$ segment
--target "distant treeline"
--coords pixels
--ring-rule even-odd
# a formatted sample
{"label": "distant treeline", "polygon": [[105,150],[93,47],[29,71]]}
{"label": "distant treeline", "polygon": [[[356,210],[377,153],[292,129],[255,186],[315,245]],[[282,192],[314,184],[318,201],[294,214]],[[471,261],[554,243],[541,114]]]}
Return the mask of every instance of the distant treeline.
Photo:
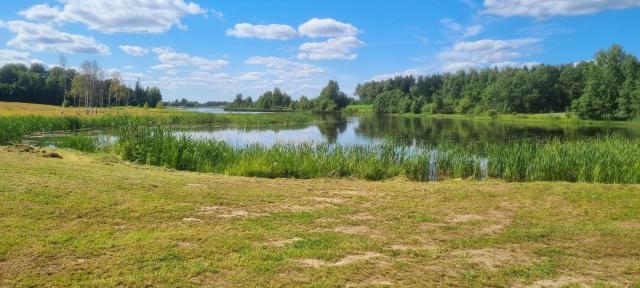
{"label": "distant treeline", "polygon": [[245,98],[242,94],[238,94],[232,103],[226,106],[226,109],[233,110],[262,110],[283,111],[304,110],[327,111],[337,111],[342,109],[354,101],[341,91],[337,82],[332,80],[322,89],[319,96],[313,99],[309,99],[305,96],[301,96],[299,100],[292,100],[291,96],[283,92],[278,87],[273,90],[264,92],[255,102],[250,96]]}
{"label": "distant treeline", "polygon": [[225,101],[209,101],[202,103],[201,103],[197,101],[190,101],[184,98],[180,100],[177,99],[173,101],[164,102],[165,107],[166,106],[181,107],[216,107],[225,106],[229,104],[229,102]]}
{"label": "distant treeline", "polygon": [[607,50],[602,50],[597,53],[594,61],[560,65],[539,65],[519,68],[511,67],[501,69],[491,68],[415,77],[411,76],[401,76],[382,81],[371,81],[357,86],[356,93],[362,103],[372,104],[376,113],[434,113],[447,114],[454,113],[469,114],[486,113],[490,114],[507,113],[539,113],[572,111],[583,119],[601,119],[622,120],[632,118],[640,114],[640,64],[635,56],[625,53],[619,45],[614,45]]}
{"label": "distant treeline", "polygon": [[7,64],[0,68],[0,101],[20,102],[72,106],[85,106],[89,112],[91,108],[101,107],[131,105],[136,106],[155,106],[161,103],[162,97],[160,89],[155,87],[149,87],[143,88],[138,81],[133,88],[127,87],[118,71],[112,74],[110,79],[106,78],[105,74],[96,61],[84,61],[80,67],[80,71],[57,66],[47,70],[42,64],[36,63],[32,64],[28,67],[22,64]]}

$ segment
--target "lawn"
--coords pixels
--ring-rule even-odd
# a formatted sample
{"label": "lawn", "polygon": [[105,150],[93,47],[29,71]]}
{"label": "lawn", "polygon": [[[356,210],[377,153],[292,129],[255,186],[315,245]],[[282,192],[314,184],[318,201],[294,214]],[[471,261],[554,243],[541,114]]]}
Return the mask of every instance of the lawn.
{"label": "lawn", "polygon": [[539,287],[583,284],[604,287],[640,287],[640,185],[581,184],[557,182],[511,183],[495,180],[481,182],[456,180],[426,183],[409,182],[401,178],[377,182],[346,179],[261,179],[177,171],[125,163],[113,156],[57,150],[63,159],[42,157],[42,151],[18,152],[16,148],[0,146],[0,286],[110,287],[115,286],[225,287],[268,286],[323,287],[352,286],[534,286]]}

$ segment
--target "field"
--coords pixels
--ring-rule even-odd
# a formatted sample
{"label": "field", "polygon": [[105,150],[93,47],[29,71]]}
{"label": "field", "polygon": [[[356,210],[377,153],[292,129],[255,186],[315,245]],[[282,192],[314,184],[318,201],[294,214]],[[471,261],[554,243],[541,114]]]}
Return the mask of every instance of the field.
{"label": "field", "polygon": [[410,182],[398,177],[388,181],[259,179],[176,171],[128,164],[110,156],[58,150],[63,159],[41,157],[41,151],[18,152],[16,148],[1,148],[0,185],[0,286],[167,286],[178,287],[201,286],[226,287],[259,286],[351,287],[392,286],[557,286],[581,284],[607,287],[640,286],[640,185],[575,184],[559,182],[508,183],[500,181],[448,181],[433,183]]}

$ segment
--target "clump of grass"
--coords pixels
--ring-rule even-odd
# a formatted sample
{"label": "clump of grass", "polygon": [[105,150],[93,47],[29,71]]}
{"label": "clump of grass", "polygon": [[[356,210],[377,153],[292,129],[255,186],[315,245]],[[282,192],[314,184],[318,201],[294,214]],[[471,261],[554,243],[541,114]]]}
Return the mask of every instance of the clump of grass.
{"label": "clump of grass", "polygon": [[[118,148],[125,160],[146,164],[164,166],[182,170],[223,173],[233,175],[277,178],[355,177],[373,180],[387,179],[401,175],[416,181],[427,181],[437,179],[466,178],[482,178],[486,173],[490,177],[501,178],[511,181],[557,181],[619,183],[640,183],[640,140],[628,139],[614,136],[565,142],[555,139],[535,141],[518,141],[507,143],[443,143],[428,147],[408,148],[389,143],[378,145],[360,145],[348,146],[321,144],[278,144],[268,147],[257,145],[234,147],[222,141],[192,139],[186,135],[176,136],[171,128],[155,127],[142,127],[133,125],[121,130]],[[481,164],[484,158],[488,161],[485,172]]]}

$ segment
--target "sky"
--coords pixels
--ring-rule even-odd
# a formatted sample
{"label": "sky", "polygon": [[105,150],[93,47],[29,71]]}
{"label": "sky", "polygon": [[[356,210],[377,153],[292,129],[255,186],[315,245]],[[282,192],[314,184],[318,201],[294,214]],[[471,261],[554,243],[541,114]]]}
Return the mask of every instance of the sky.
{"label": "sky", "polygon": [[131,85],[138,79],[143,86],[160,86],[165,100],[185,98],[200,101],[232,100],[237,93],[256,98],[264,91],[279,87],[296,99],[302,95],[316,97],[329,80],[337,80],[343,91],[351,95],[358,83],[401,75],[415,75],[451,72],[462,69],[568,63],[591,60],[597,51],[616,43],[632,54],[639,55],[640,0],[352,0],[207,0],[57,0],[2,1],[0,5],[0,65],[11,62],[28,63],[39,62],[49,67],[59,65],[60,54],[67,58],[67,67],[77,67],[85,60],[97,60],[108,78],[117,73]]}

